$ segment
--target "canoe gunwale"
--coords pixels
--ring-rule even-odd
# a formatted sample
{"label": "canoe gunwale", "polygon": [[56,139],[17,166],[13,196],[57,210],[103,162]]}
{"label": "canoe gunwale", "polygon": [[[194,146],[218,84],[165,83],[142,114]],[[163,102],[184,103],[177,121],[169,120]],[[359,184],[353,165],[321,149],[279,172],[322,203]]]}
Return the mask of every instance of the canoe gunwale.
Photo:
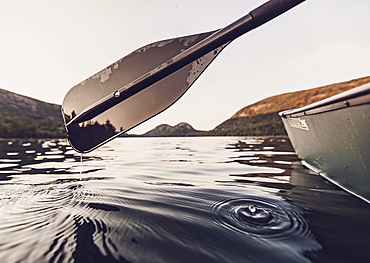
{"label": "canoe gunwale", "polygon": [[370,104],[370,83],[361,86],[325,99],[311,104],[300,108],[283,111],[278,114],[283,118],[295,118],[304,116],[317,114],[321,113],[359,105],[366,104]]}

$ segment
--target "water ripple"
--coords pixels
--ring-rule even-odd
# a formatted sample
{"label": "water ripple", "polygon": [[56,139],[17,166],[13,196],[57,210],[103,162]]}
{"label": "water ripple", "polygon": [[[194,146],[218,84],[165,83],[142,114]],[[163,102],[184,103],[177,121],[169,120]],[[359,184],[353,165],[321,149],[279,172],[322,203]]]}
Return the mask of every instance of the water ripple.
{"label": "water ripple", "polygon": [[[74,238],[74,229],[70,214],[74,207],[78,207],[78,203],[73,198],[79,189],[71,190],[70,186],[60,185],[38,185],[34,186],[16,185],[9,185],[4,187],[1,197],[0,220],[1,220],[0,233],[2,239],[0,243],[0,253],[4,262],[20,262],[20,259],[27,259],[27,262],[35,262],[47,259],[52,259],[44,252],[50,250],[54,251],[54,247],[60,247],[57,249],[58,257],[64,254],[70,254],[73,248]],[[16,253],[8,253],[9,250],[18,252]],[[5,191],[7,187],[8,192]]]}
{"label": "water ripple", "polygon": [[296,239],[297,237],[308,238],[312,237],[308,230],[308,225],[300,213],[288,206],[282,206],[279,203],[269,199],[253,198],[242,198],[244,199],[228,200],[213,204],[212,209],[216,212],[219,223],[224,226],[234,231],[238,231],[256,237],[272,240],[283,240]]}

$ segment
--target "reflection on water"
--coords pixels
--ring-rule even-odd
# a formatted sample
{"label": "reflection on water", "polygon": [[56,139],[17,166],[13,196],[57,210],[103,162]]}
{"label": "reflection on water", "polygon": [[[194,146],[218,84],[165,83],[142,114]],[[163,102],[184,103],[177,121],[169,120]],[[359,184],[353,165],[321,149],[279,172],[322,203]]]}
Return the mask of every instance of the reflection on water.
{"label": "reflection on water", "polygon": [[[85,156],[81,156],[76,154],[65,140],[0,140],[0,181],[5,181],[2,183],[7,183],[10,179],[12,183],[24,183],[24,181],[35,182],[39,179],[45,183],[45,175],[49,175],[48,180],[54,178],[59,181],[68,180],[66,175],[85,174],[104,169],[104,165],[99,157]],[[87,165],[78,161],[83,161],[89,161]]]}
{"label": "reflection on water", "polygon": [[218,138],[120,138],[92,153],[81,156],[72,150],[65,140],[0,141],[0,257],[3,262],[366,262],[370,255],[369,219],[370,213],[369,205],[345,192],[301,166],[299,161],[286,138]]}

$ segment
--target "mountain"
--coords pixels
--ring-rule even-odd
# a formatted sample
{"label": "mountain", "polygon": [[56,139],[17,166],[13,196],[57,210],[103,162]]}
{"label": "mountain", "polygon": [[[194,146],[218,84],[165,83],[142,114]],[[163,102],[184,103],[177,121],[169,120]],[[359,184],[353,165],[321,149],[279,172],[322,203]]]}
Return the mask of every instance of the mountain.
{"label": "mountain", "polygon": [[357,87],[370,82],[370,76],[361,78],[307,90],[283,94],[270,97],[243,108],[237,112],[229,119],[217,126],[216,128],[209,132],[209,135],[220,135],[224,136],[231,135],[235,136],[240,135],[258,136],[263,135],[285,135],[286,133],[282,122],[278,114],[281,111],[289,109],[301,107],[318,101],[353,88]]}
{"label": "mountain", "polygon": [[190,124],[183,122],[180,123],[174,126],[166,125],[168,124],[163,124],[158,126],[146,133],[141,136],[152,137],[158,137],[167,136],[171,137],[182,136],[197,136],[202,135],[203,131],[199,131],[194,129]]}
{"label": "mountain", "polygon": [[39,138],[62,137],[66,137],[62,123],[61,106],[59,105],[43,102],[39,100],[20,95],[0,88],[0,138]]}
{"label": "mountain", "polygon": [[278,113],[284,110],[301,107],[356,87],[370,82],[370,76],[316,88],[273,96],[243,108],[237,112],[229,119],[225,121],[210,131],[197,131],[190,125],[185,123],[181,123],[173,127],[165,124],[160,125],[154,129],[144,134],[143,136],[232,136],[253,136],[276,135],[286,135],[285,129]]}
{"label": "mountain", "polygon": [[231,118],[235,118],[255,116],[259,114],[264,114],[273,112],[277,112],[289,109],[301,107],[318,101],[337,94],[345,91],[362,85],[370,82],[370,76],[361,78],[339,83],[328,85],[321,87],[295,92],[289,93],[273,96],[243,108],[233,115]]}

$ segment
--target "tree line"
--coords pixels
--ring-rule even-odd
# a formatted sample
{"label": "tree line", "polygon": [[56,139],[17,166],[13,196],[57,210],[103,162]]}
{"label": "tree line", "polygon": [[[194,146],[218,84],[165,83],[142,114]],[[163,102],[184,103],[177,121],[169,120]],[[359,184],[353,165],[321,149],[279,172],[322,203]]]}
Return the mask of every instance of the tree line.
{"label": "tree line", "polygon": [[0,115],[0,137],[3,138],[60,138],[67,137],[63,126],[61,122],[53,120],[47,119],[33,119],[25,117],[18,116]]}

